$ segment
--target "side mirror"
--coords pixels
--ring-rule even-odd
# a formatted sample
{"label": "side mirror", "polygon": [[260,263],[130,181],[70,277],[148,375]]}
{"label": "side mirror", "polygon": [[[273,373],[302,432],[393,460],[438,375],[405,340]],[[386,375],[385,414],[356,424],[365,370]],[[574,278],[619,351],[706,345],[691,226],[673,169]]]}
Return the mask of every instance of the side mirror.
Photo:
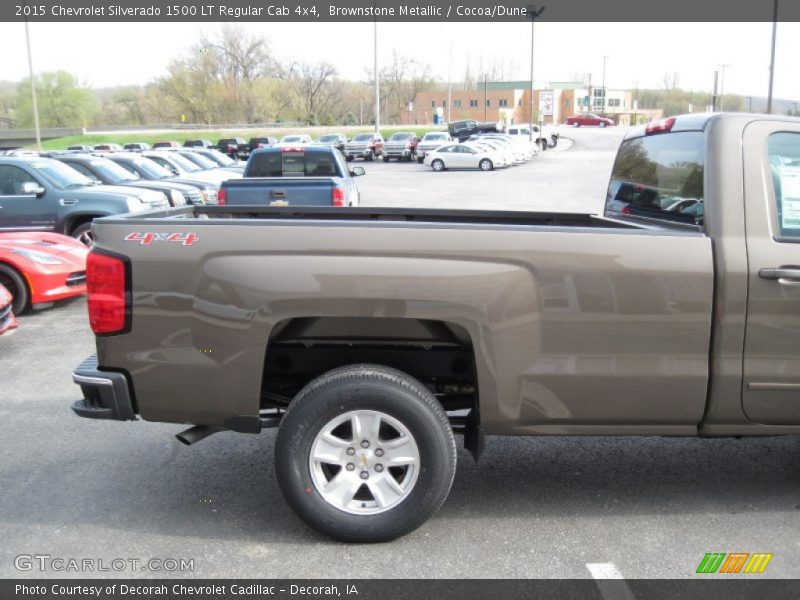
{"label": "side mirror", "polygon": [[351,176],[358,177],[356,176],[361,176],[365,175],[365,170],[363,167],[359,166],[354,166],[351,172]]}
{"label": "side mirror", "polygon": [[45,188],[44,188],[35,182],[30,181],[28,182],[24,182],[21,186],[21,195],[29,195],[39,197],[43,196],[46,192]]}

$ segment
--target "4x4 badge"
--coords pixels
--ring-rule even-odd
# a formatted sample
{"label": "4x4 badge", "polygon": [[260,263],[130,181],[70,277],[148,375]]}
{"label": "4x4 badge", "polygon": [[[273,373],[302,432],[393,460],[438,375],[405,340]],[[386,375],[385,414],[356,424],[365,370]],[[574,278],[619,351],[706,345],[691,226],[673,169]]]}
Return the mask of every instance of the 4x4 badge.
{"label": "4x4 badge", "polygon": [[199,237],[195,232],[185,233],[147,232],[135,232],[127,235],[123,241],[136,242],[142,245],[148,246],[155,242],[174,242],[179,243],[184,246],[190,246],[199,241]]}

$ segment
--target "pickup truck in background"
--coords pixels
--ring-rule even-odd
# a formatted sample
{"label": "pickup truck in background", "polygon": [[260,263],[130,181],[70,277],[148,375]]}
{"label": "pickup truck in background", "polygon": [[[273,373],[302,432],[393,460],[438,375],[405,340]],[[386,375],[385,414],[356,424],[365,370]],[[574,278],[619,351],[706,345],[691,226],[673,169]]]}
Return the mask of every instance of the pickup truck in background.
{"label": "pickup truck in background", "polygon": [[459,142],[463,142],[469,139],[471,135],[482,133],[495,133],[501,130],[496,123],[483,123],[473,120],[461,120],[459,121],[454,121],[448,125],[448,132],[453,139]]}
{"label": "pickup truck in background", "polygon": [[419,140],[418,136],[412,132],[396,132],[384,143],[383,150],[383,161],[386,162],[393,158],[404,161],[410,161],[415,159]]}
{"label": "pickup truck in background", "polygon": [[216,147],[219,151],[235,160],[246,160],[249,153],[249,143],[242,138],[222,138],[218,140]]}
{"label": "pickup truck in background", "polygon": [[356,167],[351,171],[347,166],[340,152],[333,146],[300,146],[295,148],[289,147],[274,147],[257,150],[252,153],[241,179],[233,179],[222,183],[218,197],[218,204],[230,206],[323,206],[344,207],[358,206],[360,198],[358,188],[354,178],[364,174],[363,167]]}
{"label": "pickup truck in background", "polygon": [[[192,207],[102,219],[96,223],[97,242],[88,259],[88,311],[99,351],[73,374],[83,393],[73,410],[84,417],[196,424],[178,437],[188,445],[219,431],[255,432],[278,426],[274,460],[281,490],[294,511],[315,529],[344,541],[386,541],[413,530],[434,514],[448,496],[456,468],[455,432],[477,459],[486,435],[594,435],[753,436],[800,435],[800,120],[762,115],[696,114],[671,118],[631,130],[621,144],[612,170],[605,215],[364,208],[314,208]],[[648,202],[652,210],[644,215],[627,209]],[[672,213],[692,212],[678,221]]]}
{"label": "pickup truck in background", "polygon": [[346,143],[344,153],[347,161],[351,161],[357,158],[361,158],[367,161],[372,161],[381,156],[383,151],[384,141],[381,135],[376,133],[361,133],[354,136],[352,140]]}
{"label": "pickup truck in background", "polygon": [[166,197],[162,192],[118,186],[100,185],[57,160],[43,157],[0,157],[0,231],[41,231],[54,232],[71,236],[89,246],[93,244],[92,224],[93,218],[117,214],[170,207]]}

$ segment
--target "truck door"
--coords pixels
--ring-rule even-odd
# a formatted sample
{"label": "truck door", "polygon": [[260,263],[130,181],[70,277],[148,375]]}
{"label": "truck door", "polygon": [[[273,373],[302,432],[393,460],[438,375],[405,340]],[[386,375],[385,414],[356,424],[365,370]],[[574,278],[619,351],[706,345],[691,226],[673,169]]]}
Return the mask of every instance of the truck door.
{"label": "truck door", "polygon": [[20,167],[13,165],[0,165],[0,231],[50,231],[54,230],[57,211],[53,201],[52,192],[40,197],[34,194],[23,194],[23,184],[30,182],[42,185],[35,177]]}
{"label": "truck door", "polygon": [[757,121],[746,127],[743,139],[746,241],[748,260],[748,301],[744,350],[743,409],[749,419],[762,424],[800,424],[800,125],[788,122],[784,123]]}

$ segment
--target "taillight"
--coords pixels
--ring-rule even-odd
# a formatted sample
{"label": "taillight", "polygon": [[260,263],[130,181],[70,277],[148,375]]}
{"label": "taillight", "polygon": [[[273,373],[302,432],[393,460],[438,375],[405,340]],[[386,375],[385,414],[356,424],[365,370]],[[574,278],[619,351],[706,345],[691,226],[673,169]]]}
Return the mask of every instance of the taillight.
{"label": "taillight", "polygon": [[340,187],[333,187],[332,190],[331,201],[332,199],[332,206],[337,207],[346,207],[345,190]]}
{"label": "taillight", "polygon": [[218,191],[217,196],[217,204],[221,206],[226,205],[227,201],[227,191],[225,187],[221,187]]}
{"label": "taillight", "polygon": [[628,206],[622,207],[621,214],[630,215],[631,213],[630,207]]}
{"label": "taillight", "polygon": [[230,153],[234,151],[234,147],[232,145],[228,145],[227,148],[227,152]]}
{"label": "taillight", "polygon": [[93,250],[88,254],[86,268],[87,294],[88,310],[90,325],[94,333],[98,335],[105,335],[123,333],[127,329],[129,309],[129,281],[126,263],[122,258],[112,255]]}
{"label": "taillight", "polygon": [[664,119],[658,120],[648,123],[645,130],[645,134],[648,135],[667,132],[671,131],[671,130],[675,123],[675,117],[669,117]]}

